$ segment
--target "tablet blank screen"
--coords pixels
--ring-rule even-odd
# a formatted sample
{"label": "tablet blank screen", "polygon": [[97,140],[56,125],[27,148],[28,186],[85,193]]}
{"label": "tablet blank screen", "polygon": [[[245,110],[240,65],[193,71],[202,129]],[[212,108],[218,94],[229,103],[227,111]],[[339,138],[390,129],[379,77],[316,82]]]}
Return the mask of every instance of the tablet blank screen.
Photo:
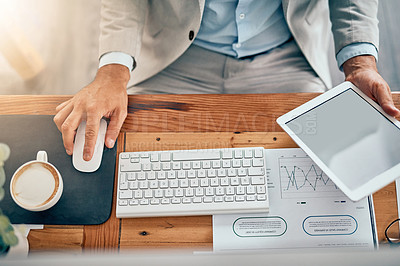
{"label": "tablet blank screen", "polygon": [[400,163],[400,130],[391,122],[353,90],[349,88],[340,94],[286,123],[286,124],[333,173],[350,189],[354,190],[385,171]]}

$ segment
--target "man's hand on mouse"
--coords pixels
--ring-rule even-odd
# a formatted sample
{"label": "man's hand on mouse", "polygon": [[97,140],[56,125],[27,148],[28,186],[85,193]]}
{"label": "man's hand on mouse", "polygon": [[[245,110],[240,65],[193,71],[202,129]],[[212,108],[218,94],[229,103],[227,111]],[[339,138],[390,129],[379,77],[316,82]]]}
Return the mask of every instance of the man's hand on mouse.
{"label": "man's hand on mouse", "polygon": [[57,106],[56,111],[57,113],[54,118],[55,123],[62,134],[63,141],[67,154],[72,155],[75,133],[81,121],[86,120],[85,144],[83,154],[84,160],[88,161],[92,158],[98,133],[100,121],[102,117],[110,118],[110,122],[108,126],[105,138],[105,143],[108,148],[112,148],[117,138],[123,123],[127,115],[127,105],[128,99],[126,89],[130,77],[130,73],[127,67],[116,64],[112,64],[101,67],[98,71],[95,80],[76,94],[73,98]]}
{"label": "man's hand on mouse", "polygon": [[375,57],[368,55],[363,55],[354,57],[346,61],[343,65],[343,69],[346,77],[346,81],[350,81],[366,94],[368,96],[377,102],[383,109],[389,115],[397,117],[400,116],[400,112],[394,105],[389,85],[386,82],[380,75],[377,70],[376,64]]}

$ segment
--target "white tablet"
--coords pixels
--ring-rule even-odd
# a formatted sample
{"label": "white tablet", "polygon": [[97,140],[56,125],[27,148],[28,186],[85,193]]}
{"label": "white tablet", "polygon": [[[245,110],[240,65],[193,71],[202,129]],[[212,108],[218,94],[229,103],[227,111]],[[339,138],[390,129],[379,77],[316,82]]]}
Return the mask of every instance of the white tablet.
{"label": "white tablet", "polygon": [[387,115],[378,104],[369,98],[350,82],[345,82],[278,118],[277,122],[293,139],[315,162],[327,175],[351,200],[356,201],[378,190],[393,181],[400,176],[400,123],[394,118]]}

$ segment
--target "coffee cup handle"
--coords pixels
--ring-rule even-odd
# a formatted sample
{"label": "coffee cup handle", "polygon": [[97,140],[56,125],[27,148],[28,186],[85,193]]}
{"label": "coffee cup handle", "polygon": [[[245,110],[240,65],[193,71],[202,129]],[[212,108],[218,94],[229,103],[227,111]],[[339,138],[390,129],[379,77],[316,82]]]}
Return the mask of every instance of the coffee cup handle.
{"label": "coffee cup handle", "polygon": [[46,151],[38,151],[37,155],[36,160],[44,162],[48,162],[48,157]]}

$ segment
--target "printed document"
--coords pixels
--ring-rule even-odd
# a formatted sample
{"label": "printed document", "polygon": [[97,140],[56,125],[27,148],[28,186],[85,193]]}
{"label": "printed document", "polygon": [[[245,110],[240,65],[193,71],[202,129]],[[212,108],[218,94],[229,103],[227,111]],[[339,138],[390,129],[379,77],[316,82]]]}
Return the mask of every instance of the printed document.
{"label": "printed document", "polygon": [[353,202],[347,198],[301,149],[273,149],[266,152],[268,186],[270,201],[270,212],[254,214],[217,215],[213,216],[213,244],[215,252],[226,252],[252,250],[330,248],[354,248],[358,250],[373,250],[377,244],[377,238],[373,208],[372,196],[357,202]]}

